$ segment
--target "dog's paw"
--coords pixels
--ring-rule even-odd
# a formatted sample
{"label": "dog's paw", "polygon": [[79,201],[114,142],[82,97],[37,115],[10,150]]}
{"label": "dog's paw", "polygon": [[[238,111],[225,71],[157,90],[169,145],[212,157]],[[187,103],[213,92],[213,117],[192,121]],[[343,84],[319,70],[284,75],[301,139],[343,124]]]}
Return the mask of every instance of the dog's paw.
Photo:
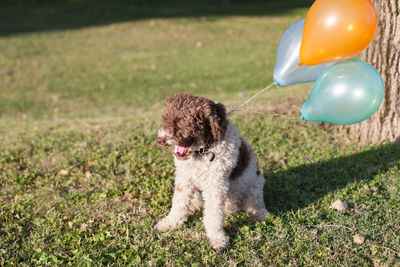
{"label": "dog's paw", "polygon": [[168,219],[166,218],[163,219],[157,223],[154,227],[154,229],[160,232],[166,232],[172,229],[172,225],[170,224]]}
{"label": "dog's paw", "polygon": [[158,231],[161,232],[166,232],[177,228],[179,225],[178,223],[174,222],[167,217],[157,223],[154,228]]}
{"label": "dog's paw", "polygon": [[210,246],[215,250],[218,252],[223,252],[229,244],[229,238],[224,234],[220,235],[217,235],[213,237],[208,237]]}

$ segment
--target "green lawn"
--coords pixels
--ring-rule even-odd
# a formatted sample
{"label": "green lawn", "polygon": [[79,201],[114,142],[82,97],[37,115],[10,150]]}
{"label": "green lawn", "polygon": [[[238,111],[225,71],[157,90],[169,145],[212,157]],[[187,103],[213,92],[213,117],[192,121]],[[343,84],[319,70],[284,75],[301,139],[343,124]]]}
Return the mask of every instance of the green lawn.
{"label": "green lawn", "polygon": [[[85,0],[41,1],[26,0],[22,1],[0,1],[0,265],[38,265],[42,266],[77,265],[167,265],[171,266],[188,265],[304,265],[389,266],[398,264],[400,257],[400,143],[361,147],[333,129],[298,120],[300,108],[313,84],[273,88],[230,117],[252,145],[266,179],[265,202],[272,215],[262,224],[246,213],[226,217],[225,226],[231,242],[227,250],[220,254],[213,251],[207,243],[200,214],[193,215],[183,227],[173,232],[161,234],[153,230],[154,224],[168,213],[171,203],[174,170],[171,154],[155,142],[164,97],[177,92],[187,92],[210,97],[227,105],[235,105],[271,83],[276,51],[280,36],[291,23],[305,16],[311,1],[292,0],[272,1],[254,1],[234,0],[232,5],[224,5],[217,1],[127,1]],[[344,215],[328,207],[339,198],[350,204]],[[366,238],[362,244],[353,243],[353,237],[356,233]]]}

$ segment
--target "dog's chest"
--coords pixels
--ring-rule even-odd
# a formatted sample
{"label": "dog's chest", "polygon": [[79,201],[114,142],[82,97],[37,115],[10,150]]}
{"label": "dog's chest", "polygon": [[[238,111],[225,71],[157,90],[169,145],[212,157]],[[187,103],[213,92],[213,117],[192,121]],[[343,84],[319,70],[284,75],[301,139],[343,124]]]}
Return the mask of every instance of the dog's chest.
{"label": "dog's chest", "polygon": [[211,162],[208,155],[203,155],[205,156],[198,157],[194,159],[191,159],[183,161],[175,159],[175,166],[177,171],[180,175],[177,176],[177,178],[188,180],[190,180],[189,182],[199,188],[201,188],[203,183],[205,183],[209,177],[214,176],[213,173],[215,172],[214,167],[218,163],[217,160]]}

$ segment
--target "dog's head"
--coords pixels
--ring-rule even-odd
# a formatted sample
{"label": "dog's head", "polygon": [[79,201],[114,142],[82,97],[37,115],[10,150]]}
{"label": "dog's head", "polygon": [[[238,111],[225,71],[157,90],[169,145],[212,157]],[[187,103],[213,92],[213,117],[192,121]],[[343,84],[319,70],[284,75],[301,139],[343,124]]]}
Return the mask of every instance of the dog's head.
{"label": "dog's head", "polygon": [[199,97],[188,94],[177,94],[168,98],[165,103],[166,109],[162,116],[162,126],[158,132],[157,140],[160,144],[170,146],[176,146],[174,153],[178,159],[186,159],[190,153],[215,141],[219,141],[224,138],[227,126],[226,113],[224,105],[215,103],[209,99],[203,97]]}

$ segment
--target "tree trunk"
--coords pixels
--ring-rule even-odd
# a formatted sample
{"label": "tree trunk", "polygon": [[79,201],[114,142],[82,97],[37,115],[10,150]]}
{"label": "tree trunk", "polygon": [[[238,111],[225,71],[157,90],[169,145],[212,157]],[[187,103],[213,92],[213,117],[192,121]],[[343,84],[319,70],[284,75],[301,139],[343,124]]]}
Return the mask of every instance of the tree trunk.
{"label": "tree trunk", "polygon": [[392,142],[400,140],[400,105],[399,101],[400,85],[400,0],[372,0],[378,13],[378,29],[375,37],[371,44],[362,54],[362,59],[374,66],[380,72],[385,84],[385,94],[384,99],[380,108],[371,118],[361,123],[349,126],[347,129],[350,136],[358,140],[362,143],[379,143],[387,139]]}

